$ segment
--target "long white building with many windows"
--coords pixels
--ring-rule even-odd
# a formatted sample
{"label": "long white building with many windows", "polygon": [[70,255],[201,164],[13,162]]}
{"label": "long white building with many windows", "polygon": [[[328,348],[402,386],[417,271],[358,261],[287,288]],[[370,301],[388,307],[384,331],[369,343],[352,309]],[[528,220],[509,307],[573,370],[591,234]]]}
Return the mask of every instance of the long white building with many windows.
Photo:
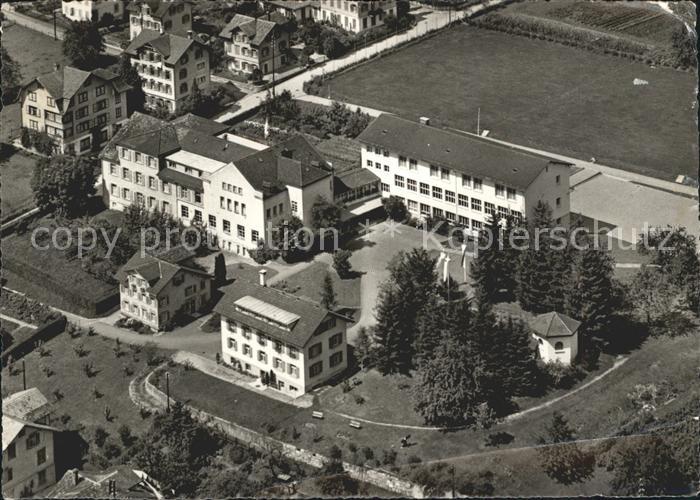
{"label": "long white building with many windows", "polygon": [[333,173],[331,167],[303,136],[295,136],[284,142],[262,150],[257,150],[226,139],[228,126],[193,115],[186,115],[170,122],[135,112],[127,124],[102,153],[102,167],[105,203],[110,208],[120,210],[135,202],[176,216],[186,224],[202,224],[215,236],[221,248],[242,255],[257,247],[260,240],[265,240],[269,228],[278,219],[295,215],[306,225],[310,225],[313,202],[320,196],[329,201],[333,200]]}
{"label": "long white building with many windows", "polygon": [[297,397],[341,374],[347,368],[347,351],[346,334],[348,318],[322,307],[316,303],[266,286],[263,270],[258,284],[240,280],[224,289],[225,294],[214,310],[221,315],[222,361],[228,365],[266,381],[269,386],[291,397]]}
{"label": "long white building with many windows", "polygon": [[416,122],[388,114],[381,114],[357,138],[363,145],[361,154],[363,167],[372,171],[381,179],[382,196],[397,196],[403,200],[411,214],[416,217],[437,217],[472,230],[475,235],[493,215],[530,216],[537,202],[541,200],[550,204],[555,222],[563,224],[569,219],[569,178],[571,165],[551,158],[526,152],[475,136],[438,128],[430,125],[427,119]]}

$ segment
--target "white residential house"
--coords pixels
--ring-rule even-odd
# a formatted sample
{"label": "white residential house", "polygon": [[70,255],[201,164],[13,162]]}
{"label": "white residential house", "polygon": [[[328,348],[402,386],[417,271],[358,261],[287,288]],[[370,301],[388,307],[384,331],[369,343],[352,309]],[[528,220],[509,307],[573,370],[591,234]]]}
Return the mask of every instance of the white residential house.
{"label": "white residential house", "polygon": [[102,161],[105,202],[110,208],[122,210],[133,202],[142,203],[149,209],[158,209],[176,216],[187,225],[198,223],[206,226],[221,248],[244,256],[257,247],[260,240],[268,240],[269,228],[280,218],[295,215],[306,225],[311,224],[313,202],[320,196],[329,201],[333,200],[333,173],[331,167],[303,136],[294,136],[286,141],[269,148],[258,150],[226,140],[228,126],[190,114],[169,122],[135,112],[122,131],[103,152]]}
{"label": "white residential house", "polygon": [[124,2],[120,0],[63,0],[61,8],[62,13],[66,18],[76,22],[85,21],[94,22],[98,22],[102,20],[104,15],[109,14],[117,21],[123,18],[124,14]]}
{"label": "white residential house", "polygon": [[290,36],[286,28],[287,18],[276,13],[266,18],[254,18],[237,13],[218,35],[224,40],[224,47],[228,69],[233,72],[250,73],[259,69],[263,75],[278,71],[288,63],[290,47]]}
{"label": "white residential house", "polygon": [[548,202],[552,210],[552,216],[558,224],[566,224],[569,214],[569,178],[571,165],[548,157],[525,152],[475,136],[430,126],[428,118],[417,122],[387,114],[381,114],[357,138],[363,145],[361,153],[363,168],[370,170],[380,178],[382,195],[401,197],[412,216],[424,218],[429,216],[441,218],[470,230],[474,236],[494,215],[530,216],[538,201]]}
{"label": "white residential house", "polygon": [[189,97],[195,87],[204,92],[209,88],[210,80],[209,50],[205,45],[193,39],[191,30],[184,36],[175,35],[170,33],[162,34],[156,31],[144,30],[131,42],[125,51],[131,58],[131,62],[138,72],[143,82],[143,90],[146,96],[146,105],[152,108],[163,106],[169,111],[174,113],[181,108],[183,101]]}
{"label": "white residential house", "polygon": [[192,3],[187,0],[139,0],[130,2],[126,9],[129,15],[130,35],[130,40],[134,39],[144,30],[152,30],[161,34],[170,33],[174,34],[185,35],[192,30]]}
{"label": "white residential house", "polygon": [[340,376],[347,366],[347,355],[346,332],[349,319],[325,308],[314,302],[266,286],[263,270],[258,284],[239,280],[224,289],[224,296],[214,309],[221,315],[222,362],[254,376],[269,378],[271,387],[291,397],[298,397],[314,388]]}
{"label": "white residential house", "polygon": [[350,32],[359,33],[366,30],[383,25],[387,16],[392,15],[397,16],[397,0],[358,1],[336,0],[320,0],[313,12],[316,21],[325,21],[338,26]]}
{"label": "white residential house", "polygon": [[139,250],[117,273],[117,278],[120,282],[120,313],[125,317],[137,320],[156,331],[163,330],[180,312],[190,316],[197,316],[206,310],[212,297],[212,285],[213,277],[208,273],[193,266],[191,260],[195,255],[182,247],[174,247],[165,252],[156,253],[150,252],[143,256]]}
{"label": "white residential house", "polygon": [[578,333],[580,322],[571,318],[567,315],[555,312],[551,312],[536,316],[530,323],[532,334],[537,343],[539,357],[546,363],[554,363],[558,362],[564,365],[569,365],[576,359],[579,344]]}
{"label": "white residential house", "polygon": [[31,80],[22,87],[19,97],[22,126],[30,130],[47,133],[54,142],[56,151],[61,153],[78,154],[88,152],[99,146],[104,145],[127,119],[127,99],[130,86],[124,82],[115,74],[101,68],[91,71],[84,71],[73,67],[56,65],[53,72],[41,75]]}

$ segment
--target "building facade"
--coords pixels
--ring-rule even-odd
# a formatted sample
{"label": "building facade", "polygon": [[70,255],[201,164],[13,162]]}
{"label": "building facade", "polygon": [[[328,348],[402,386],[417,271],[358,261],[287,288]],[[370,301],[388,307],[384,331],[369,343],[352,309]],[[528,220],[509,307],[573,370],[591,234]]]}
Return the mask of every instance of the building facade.
{"label": "building facade", "polygon": [[316,0],[272,0],[265,3],[276,12],[286,17],[294,17],[297,21],[301,23],[314,18],[314,11],[317,5]]}
{"label": "building facade", "polygon": [[117,0],[62,0],[62,13],[66,18],[76,22],[85,21],[94,22],[98,22],[102,20],[104,15],[109,14],[117,21],[123,18],[124,14],[124,2]]}
{"label": "building facade", "polygon": [[207,273],[192,266],[190,259],[194,256],[180,247],[169,250],[168,255],[159,255],[147,254],[143,256],[138,252],[121,268],[117,275],[120,282],[120,312],[122,316],[140,321],[155,331],[163,330],[179,314],[190,316],[196,316],[206,311],[212,296],[212,276]]}
{"label": "building facade", "polygon": [[244,372],[268,381],[269,386],[291,397],[297,397],[339,376],[347,367],[347,351],[346,334],[348,318],[328,310],[313,302],[293,296],[279,290],[267,287],[262,273],[259,283],[238,281],[226,288],[224,297],[215,308],[221,315],[222,362]]}
{"label": "building facade", "polygon": [[127,119],[127,96],[131,87],[119,79],[117,75],[103,69],[99,69],[87,72],[69,66],[63,67],[57,66],[53,72],[34,78],[21,89],[19,97],[22,126],[30,130],[47,133],[54,141],[58,153],[79,154],[91,151],[107,142]]}
{"label": "building facade", "polygon": [[397,16],[397,6],[395,0],[361,1],[331,0],[322,0],[313,11],[316,21],[328,22],[351,32],[358,33],[375,27],[382,26],[387,16],[392,15]]}
{"label": "building facade", "polygon": [[59,430],[50,426],[51,408],[47,400],[37,388],[31,388],[3,398],[2,435],[2,492],[4,497],[22,498],[37,495],[56,482],[56,469],[54,451],[54,436]]}
{"label": "building facade", "polygon": [[151,108],[162,107],[173,113],[180,109],[183,103],[192,93],[195,87],[205,92],[210,86],[210,73],[209,52],[206,46],[192,38],[192,31],[186,37],[170,34],[160,34],[156,31],[144,30],[130,43],[125,52],[131,57],[131,62],[138,72],[143,82],[143,90],[146,96],[146,105]]}
{"label": "building facade", "polygon": [[519,218],[530,216],[538,201],[548,202],[557,223],[566,224],[569,212],[569,186],[570,164],[497,144],[478,137],[437,128],[430,125],[428,120],[419,123],[383,113],[377,118],[357,138],[363,145],[361,153],[363,168],[370,170],[379,177],[383,197],[396,196],[402,199],[412,216],[420,218],[433,217],[444,219],[467,230],[475,236],[494,215],[512,215]]}
{"label": "building facade", "polygon": [[255,18],[243,15],[237,13],[218,35],[224,40],[224,45],[228,69],[233,72],[251,73],[256,70],[260,70],[263,75],[269,74],[287,64],[290,50],[289,33],[285,28],[286,20],[283,16],[277,15],[268,16],[268,18]]}
{"label": "building facade", "polygon": [[539,358],[546,363],[560,363],[568,366],[576,359],[578,352],[578,330],[580,326],[580,322],[560,313],[552,312],[536,316],[530,323],[533,337],[537,343]]}
{"label": "building facade", "polygon": [[135,202],[174,215],[187,225],[202,224],[213,235],[221,248],[245,256],[262,242],[269,240],[268,232],[274,223],[283,217],[298,216],[306,226],[311,224],[312,206],[319,196],[333,201],[333,174],[330,166],[305,138],[297,136],[267,149],[257,150],[225,140],[227,126],[191,115],[167,122],[135,112],[130,121],[102,154],[102,170],[106,206],[120,211]]}
{"label": "building facade", "polygon": [[192,7],[191,2],[184,0],[151,0],[149,1],[135,1],[130,3],[126,9],[129,15],[130,40],[134,40],[143,30],[152,30],[160,34],[170,33],[174,34],[185,35],[192,30]]}

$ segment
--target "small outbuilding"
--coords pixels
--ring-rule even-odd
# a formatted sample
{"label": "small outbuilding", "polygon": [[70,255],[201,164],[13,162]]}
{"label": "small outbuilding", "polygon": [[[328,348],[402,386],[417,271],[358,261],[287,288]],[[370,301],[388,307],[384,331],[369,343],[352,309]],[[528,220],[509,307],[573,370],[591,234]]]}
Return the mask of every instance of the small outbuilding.
{"label": "small outbuilding", "polygon": [[559,362],[569,366],[578,354],[578,330],[580,326],[580,322],[564,314],[556,312],[551,312],[536,316],[530,323],[532,334],[538,345],[539,357],[546,363]]}

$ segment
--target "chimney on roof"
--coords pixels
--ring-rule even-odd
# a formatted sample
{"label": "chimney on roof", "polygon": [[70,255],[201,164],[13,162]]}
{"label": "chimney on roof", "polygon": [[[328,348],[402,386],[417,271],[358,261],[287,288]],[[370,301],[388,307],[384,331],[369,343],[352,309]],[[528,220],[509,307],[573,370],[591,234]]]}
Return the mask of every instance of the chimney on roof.
{"label": "chimney on roof", "polygon": [[430,118],[428,117],[423,116],[419,118],[420,123],[423,125],[429,126],[430,124]]}
{"label": "chimney on roof", "polygon": [[59,63],[54,63],[54,70],[56,71],[60,71],[61,67],[61,64]]}
{"label": "chimney on roof", "polygon": [[267,286],[266,280],[266,276],[267,272],[266,269],[260,269],[259,272],[259,285],[263,287]]}
{"label": "chimney on roof", "polygon": [[72,485],[75,486],[77,486],[79,482],[79,473],[78,469],[72,469],[71,472]]}
{"label": "chimney on roof", "polygon": [[193,39],[193,32],[192,30],[188,30],[187,33],[187,38],[189,39]]}

